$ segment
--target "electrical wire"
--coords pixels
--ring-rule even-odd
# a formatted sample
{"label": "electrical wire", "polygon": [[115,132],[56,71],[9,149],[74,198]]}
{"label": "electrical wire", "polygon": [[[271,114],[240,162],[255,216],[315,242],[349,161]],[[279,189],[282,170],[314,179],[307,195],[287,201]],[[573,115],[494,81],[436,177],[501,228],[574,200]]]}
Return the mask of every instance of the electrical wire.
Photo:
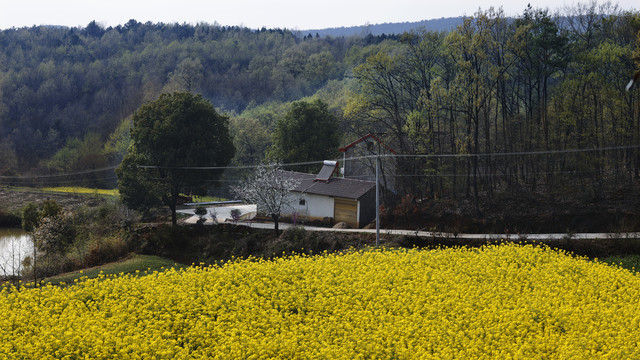
{"label": "electrical wire", "polygon": [[[502,157],[512,156],[516,157],[523,156],[547,155],[627,150],[634,149],[639,149],[640,145],[622,146],[582,149],[553,150],[520,152],[483,153],[481,154],[434,154],[412,155],[389,154],[354,156],[346,158],[332,159],[335,161],[347,161],[382,158],[429,158],[433,159],[444,158]],[[108,180],[117,180],[115,177],[95,179],[57,180],[46,182],[27,181],[29,180],[58,178],[91,174],[114,170],[119,166],[115,165],[101,168],[86,170],[68,173],[52,174],[44,174],[13,176],[0,176],[0,181],[5,182],[14,182],[24,184],[33,184],[54,183],[58,184],[71,183],[83,181]],[[142,165],[137,168],[144,169],[202,170],[227,170],[254,169],[266,165],[245,165],[223,166],[178,166],[170,167],[162,166]],[[456,176],[465,177],[469,174],[406,174],[404,175],[390,175],[397,177],[452,177]],[[279,164],[280,166],[287,167],[322,164],[324,160],[288,163]],[[566,173],[570,174],[583,173],[584,172],[553,172],[535,173],[540,175],[559,174]],[[480,176],[517,176],[514,174],[477,174]],[[214,180],[204,180],[202,181],[234,182],[243,180],[234,180],[224,179]]]}

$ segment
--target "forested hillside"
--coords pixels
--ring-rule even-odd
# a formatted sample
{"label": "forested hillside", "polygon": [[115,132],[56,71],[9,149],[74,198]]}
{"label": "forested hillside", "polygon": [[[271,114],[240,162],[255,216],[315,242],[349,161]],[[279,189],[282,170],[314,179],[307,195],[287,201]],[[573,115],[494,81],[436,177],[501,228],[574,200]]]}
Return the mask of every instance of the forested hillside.
{"label": "forested hillside", "polygon": [[350,39],[300,39],[287,30],[266,30],[254,31],[244,28],[232,28],[210,25],[142,24],[132,20],[123,26],[105,29],[93,22],[84,28],[38,27],[0,31],[0,95],[0,139],[11,142],[21,165],[31,166],[55,152],[69,139],[80,138],[92,133],[105,140],[113,130],[143,102],[155,99],[162,92],[180,90],[201,93],[226,111],[242,111],[249,103],[258,104],[270,101],[284,102],[311,94],[328,80],[342,78],[346,69],[345,54],[353,46]]}
{"label": "forested hillside", "polygon": [[[542,193],[553,196],[579,194],[598,199],[623,190],[636,189],[640,170],[640,89],[624,89],[637,67],[640,54],[640,12],[622,12],[612,5],[576,5],[560,13],[529,8],[516,18],[506,18],[501,11],[490,9],[465,18],[452,32],[414,31],[400,35],[323,37],[277,29],[256,30],[215,25],[143,24],[132,20],[125,25],[106,29],[94,22],[83,28],[39,27],[0,31],[0,170],[4,182],[50,182],[54,180],[19,177],[31,173],[59,173],[108,168],[118,164],[128,145],[129,118],[141,104],[156,99],[162,92],[185,91],[200,93],[222,111],[228,113],[236,150],[235,165],[255,163],[277,153],[272,136],[291,110],[292,101],[319,102],[339,121],[339,143],[347,144],[368,133],[375,133],[403,157],[385,158],[385,176],[395,178],[397,195],[417,198],[447,197],[477,199],[510,192]],[[97,186],[113,185],[112,175],[91,173],[73,179],[87,179]],[[323,158],[338,158],[338,151]],[[303,157],[297,161],[322,160]]]}

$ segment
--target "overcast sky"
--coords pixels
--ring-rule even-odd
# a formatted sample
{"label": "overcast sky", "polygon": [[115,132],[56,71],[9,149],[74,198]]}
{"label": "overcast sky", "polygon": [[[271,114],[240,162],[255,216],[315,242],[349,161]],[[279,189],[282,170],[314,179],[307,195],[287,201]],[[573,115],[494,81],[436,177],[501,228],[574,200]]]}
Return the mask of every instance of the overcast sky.
{"label": "overcast sky", "polygon": [[[178,1],[158,0],[152,1],[130,0],[0,0],[0,29],[38,25],[60,25],[85,27],[92,19],[107,27],[126,23],[130,18],[141,22],[188,23],[193,24],[201,22],[224,25],[241,25],[256,29],[262,27],[301,30],[383,23],[388,22],[410,22],[445,17],[472,15],[480,8],[502,7],[507,15],[514,16],[521,14],[528,3],[536,7],[554,10],[573,5],[576,1],[554,0],[520,0],[499,2],[483,0],[323,0],[308,1],[304,0],[184,0]],[[616,2],[622,9],[638,9],[638,0],[623,0]]]}

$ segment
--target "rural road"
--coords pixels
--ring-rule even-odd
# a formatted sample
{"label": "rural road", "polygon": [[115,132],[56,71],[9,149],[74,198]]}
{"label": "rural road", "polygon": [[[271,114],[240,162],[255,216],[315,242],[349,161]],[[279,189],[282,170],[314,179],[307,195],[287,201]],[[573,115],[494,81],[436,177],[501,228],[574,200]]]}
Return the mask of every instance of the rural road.
{"label": "rural road", "polygon": [[[232,218],[231,212],[234,208],[240,210],[240,216],[252,218],[256,212],[256,205],[251,205],[240,204],[236,205],[216,206],[206,207],[207,211],[205,225],[211,225],[215,222],[218,223],[222,223]],[[199,217],[195,215],[195,209],[184,209],[175,211],[178,213],[194,215],[184,221],[189,224],[195,224]],[[214,218],[215,216],[215,221],[210,221]]]}
{"label": "rural road", "polygon": [[[598,240],[599,239],[636,239],[640,238],[640,233],[572,233],[574,234],[560,233],[524,234],[456,234],[445,232],[439,232],[408,230],[387,229],[380,229],[380,235],[397,235],[412,236],[432,238],[452,238],[470,240],[498,240],[502,239],[519,240],[531,240],[546,241],[566,239]],[[212,214],[216,216],[217,223],[224,223],[227,219],[231,219],[231,209],[239,209],[242,217],[252,218],[256,211],[256,205],[230,205],[228,206],[207,207],[208,213],[206,219],[205,225],[212,225]],[[305,230],[313,231],[375,234],[377,229],[340,229],[303,225],[299,224],[296,226],[304,226]],[[270,222],[239,221],[237,225],[263,229],[274,229],[274,224]],[[195,224],[198,218],[194,215],[184,221],[188,224]],[[293,226],[292,224],[286,223],[280,223],[279,228],[283,230]],[[187,209],[183,210],[178,210],[179,213],[188,214],[194,214],[194,209]]]}

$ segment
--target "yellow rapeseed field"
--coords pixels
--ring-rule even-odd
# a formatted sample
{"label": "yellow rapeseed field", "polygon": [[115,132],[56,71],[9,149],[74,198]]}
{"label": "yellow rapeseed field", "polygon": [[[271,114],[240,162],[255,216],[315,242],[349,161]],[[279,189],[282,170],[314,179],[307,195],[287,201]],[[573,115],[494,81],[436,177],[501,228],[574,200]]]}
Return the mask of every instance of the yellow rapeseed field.
{"label": "yellow rapeseed field", "polygon": [[82,194],[108,195],[117,196],[120,194],[117,189],[101,189],[81,187],[48,187],[41,190],[47,191],[60,192]]}
{"label": "yellow rapeseed field", "polygon": [[561,252],[532,246],[500,245],[479,249],[401,250],[370,250],[340,254],[313,256],[297,256],[269,261],[247,260],[235,261],[220,267],[197,267],[153,273],[146,276],[117,276],[81,281],[70,287],[43,286],[35,289],[4,288],[0,293],[0,358],[19,359],[310,359],[466,359],[483,358],[506,359],[640,359],[640,277],[627,270],[570,256]]}

